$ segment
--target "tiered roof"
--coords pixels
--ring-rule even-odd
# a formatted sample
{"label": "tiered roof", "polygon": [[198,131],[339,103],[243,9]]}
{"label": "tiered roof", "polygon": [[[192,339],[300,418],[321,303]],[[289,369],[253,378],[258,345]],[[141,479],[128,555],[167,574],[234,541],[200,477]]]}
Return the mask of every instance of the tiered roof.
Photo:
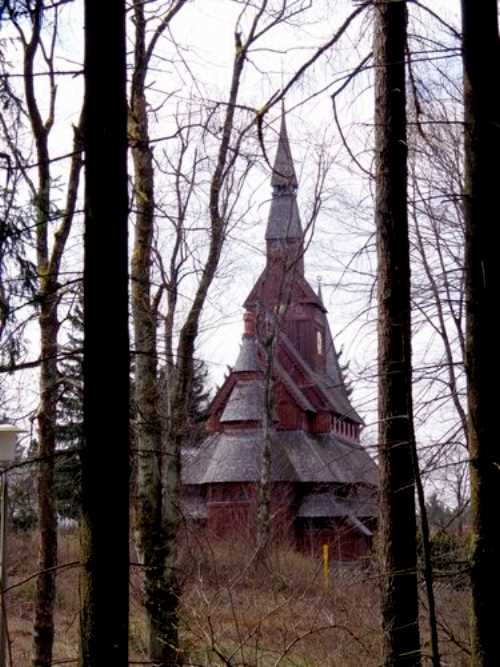
{"label": "tiered roof", "polygon": [[[314,435],[303,431],[277,431],[272,438],[272,480],[278,481],[344,485],[349,484],[364,484],[373,486],[377,484],[377,467],[362,446],[329,434]],[[254,482],[260,479],[260,464],[263,442],[261,429],[243,429],[239,431],[212,433],[200,447],[193,448],[187,453],[183,476],[185,484],[209,484],[225,482]]]}

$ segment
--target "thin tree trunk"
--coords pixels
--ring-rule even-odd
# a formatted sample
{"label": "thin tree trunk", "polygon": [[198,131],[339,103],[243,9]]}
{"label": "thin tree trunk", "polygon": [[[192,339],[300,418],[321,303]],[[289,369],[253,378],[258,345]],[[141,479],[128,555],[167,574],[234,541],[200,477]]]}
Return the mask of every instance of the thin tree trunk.
{"label": "thin tree trunk", "polygon": [[378,261],[379,365],[380,530],[382,555],[382,577],[383,583],[382,608],[384,639],[384,662],[386,666],[420,664],[416,544],[415,483],[413,455],[415,445],[414,440],[411,381],[410,274],[407,205],[407,172],[405,58],[407,15],[406,2],[384,2],[375,5],[375,50],[376,68],[375,91],[376,155],[376,217]]}
{"label": "thin tree trunk", "polygon": [[418,461],[417,450],[415,446],[414,457],[415,479],[420,516],[420,520],[422,540],[422,549],[424,565],[423,571],[427,597],[428,605],[429,628],[431,641],[431,658],[433,667],[440,667],[441,663],[440,657],[436,605],[434,590],[434,583],[432,559],[432,545],[423,484]]}
{"label": "thin tree trunk", "polygon": [[53,617],[55,596],[55,567],[57,563],[57,522],[54,499],[54,466],[57,374],[57,296],[54,276],[49,273],[48,238],[48,225],[50,214],[50,166],[48,146],[48,128],[44,124],[39,112],[34,90],[33,70],[35,55],[40,45],[42,17],[42,7],[39,2],[35,7],[31,39],[25,49],[24,71],[26,100],[38,157],[38,186],[36,199],[37,217],[36,243],[39,284],[38,292],[41,303],[39,322],[41,340],[40,401],[38,411],[38,454],[40,461],[37,482],[40,540],[38,566],[43,573],[37,579],[34,610],[32,660],[33,667],[47,667],[51,664],[54,633]]}
{"label": "thin tree trunk", "polygon": [[472,664],[476,666],[500,665],[500,645],[497,629],[492,621],[497,616],[500,593],[500,533],[495,509],[500,506],[500,453],[497,430],[497,400],[493,389],[498,381],[497,307],[498,295],[498,225],[495,214],[498,209],[498,175],[495,168],[500,150],[500,92],[492,77],[492,70],[500,60],[498,28],[497,1],[488,0],[478,3],[473,0],[462,0],[465,125],[466,315],[466,369],[468,385],[468,438],[470,460],[472,536],[471,551],[471,587],[472,597],[471,616]]}
{"label": "thin tree trunk", "polygon": [[271,545],[272,527],[271,509],[272,497],[272,438],[273,428],[274,394],[273,361],[276,347],[275,343],[278,332],[278,324],[273,321],[272,330],[265,341],[266,362],[264,382],[263,431],[263,449],[260,462],[260,476],[257,494],[257,517],[256,526],[257,546],[256,563],[265,562],[265,557]]}
{"label": "thin tree trunk", "polygon": [[52,651],[54,636],[54,627],[53,618],[56,586],[54,569],[57,564],[57,520],[55,506],[54,465],[56,412],[57,366],[57,334],[58,330],[56,300],[56,294],[45,296],[40,315],[41,347],[42,362],[40,372],[40,403],[38,413],[38,454],[40,458],[37,487],[40,539],[38,568],[46,573],[37,576],[35,600],[33,630],[33,655],[32,660],[34,667],[49,667],[52,663]]}
{"label": "thin tree trunk", "polygon": [[[127,189],[127,132],[125,2],[121,0],[103,5],[95,0],[85,0],[85,143],[86,165],[84,286],[84,445],[82,449],[81,591],[80,624],[80,666],[85,667],[125,667],[128,663],[129,499],[129,367],[127,234],[128,212]],[[106,63],[106,77],[102,76],[103,63]]]}
{"label": "thin tree trunk", "polygon": [[[39,322],[41,337],[40,398],[38,414],[38,430],[39,434],[38,451],[40,458],[37,491],[40,533],[39,568],[43,573],[37,578],[33,630],[33,666],[51,666],[54,634],[53,619],[56,585],[54,568],[57,564],[57,518],[55,502],[55,478],[54,457],[56,446],[56,429],[58,386],[58,375],[57,362],[59,349],[58,338],[58,279],[61,260],[74,215],[82,163],[80,125],[75,131],[65,211],[61,224],[57,232],[49,261],[46,226],[50,217],[42,212],[48,210],[50,199],[48,195],[40,200],[38,235],[43,235],[38,252],[39,292],[41,303]],[[50,176],[47,172],[47,183]]]}
{"label": "thin tree trunk", "polygon": [[171,657],[172,638],[169,632],[170,623],[163,610],[168,608],[163,578],[166,547],[166,537],[163,531],[162,517],[162,425],[160,420],[156,338],[156,315],[152,306],[150,277],[154,226],[154,176],[152,151],[149,142],[148,119],[146,106],[145,79],[147,72],[146,47],[146,25],[143,2],[134,4],[135,40],[135,57],[129,114],[129,133],[134,169],[134,189],[136,213],[135,222],[135,236],[131,270],[132,286],[132,308],[135,350],[135,386],[136,436],[138,455],[138,490],[136,520],[139,548],[144,568],[144,602],[148,626],[148,656],[157,665],[167,665]]}
{"label": "thin tree trunk", "polygon": [[[172,583],[170,572],[175,566],[175,549],[169,542],[177,537],[172,535],[164,519],[164,495],[177,497],[177,490],[171,493],[168,480],[163,479],[164,458],[169,459],[169,452],[164,452],[164,433],[169,421],[162,419],[157,361],[157,345],[156,338],[157,312],[151,293],[152,244],[154,231],[155,193],[153,156],[150,143],[145,82],[155,43],[187,0],[178,0],[171,7],[146,45],[147,25],[143,2],[134,2],[135,46],[129,117],[129,133],[134,169],[134,189],[136,209],[134,249],[132,259],[132,308],[135,348],[135,388],[136,434],[138,454],[138,491],[136,521],[139,548],[144,567],[144,598],[148,627],[148,656],[158,667],[179,664],[177,621],[178,591]],[[171,369],[172,359],[168,358],[166,368]],[[167,372],[167,378],[171,380],[171,373]]]}

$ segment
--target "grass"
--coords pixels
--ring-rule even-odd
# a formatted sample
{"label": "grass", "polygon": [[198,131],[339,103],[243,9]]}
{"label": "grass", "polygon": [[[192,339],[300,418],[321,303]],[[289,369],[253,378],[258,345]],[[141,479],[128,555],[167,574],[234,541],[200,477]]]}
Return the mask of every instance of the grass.
{"label": "grass", "polygon": [[[373,567],[335,567],[327,589],[320,563],[283,546],[273,550],[266,562],[254,562],[249,544],[229,542],[208,543],[200,539],[187,541],[180,550],[179,569],[184,586],[181,608],[181,634],[186,666],[212,667],[371,667],[381,664],[381,640],[377,573]],[[6,595],[10,643],[15,667],[29,666],[35,579],[28,579],[36,569],[37,539],[31,535],[11,535],[9,539],[9,585],[25,581]],[[456,590],[446,581],[437,585],[442,664],[457,667],[468,664],[467,648],[468,634],[468,590]],[[78,567],[62,569],[58,575],[54,663],[76,659],[78,642]],[[146,623],[142,607],[140,571],[133,567],[131,575],[130,653],[133,660],[146,660]],[[61,532],[58,561],[66,563],[78,560],[79,545],[77,533]],[[428,651],[428,634],[423,591],[421,625],[424,654]]]}

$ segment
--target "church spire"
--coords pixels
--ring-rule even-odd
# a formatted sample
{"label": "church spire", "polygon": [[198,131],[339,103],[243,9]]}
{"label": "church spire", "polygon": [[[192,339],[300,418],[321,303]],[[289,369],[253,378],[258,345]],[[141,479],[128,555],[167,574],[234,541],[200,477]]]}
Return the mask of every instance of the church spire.
{"label": "church spire", "polygon": [[273,190],[270,210],[266,234],[266,241],[301,241],[303,235],[296,197],[298,185],[288,137],[284,107],[282,108],[280,132],[278,146],[271,179],[271,183]]}
{"label": "church spire", "polygon": [[296,175],[292,156],[287,131],[284,103],[282,107],[280,132],[278,146],[274,164],[271,182],[273,189],[278,188],[286,188],[294,192],[298,187],[298,183]]}

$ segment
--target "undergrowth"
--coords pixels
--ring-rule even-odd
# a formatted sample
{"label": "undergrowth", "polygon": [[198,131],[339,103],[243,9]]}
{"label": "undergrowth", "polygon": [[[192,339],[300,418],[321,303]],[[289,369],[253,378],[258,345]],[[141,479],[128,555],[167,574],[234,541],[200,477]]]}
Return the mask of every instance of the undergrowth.
{"label": "undergrowth", "polygon": [[[329,578],[325,579],[322,564],[284,545],[274,548],[265,559],[256,559],[251,545],[232,541],[210,541],[194,535],[180,547],[179,570],[184,589],[180,611],[180,628],[186,667],[360,667],[381,665],[381,642],[378,577],[376,568],[369,563],[351,565],[336,563],[332,565]],[[30,665],[31,629],[35,583],[37,538],[32,534],[9,535],[7,611],[9,636],[13,667],[24,667]],[[64,566],[57,576],[55,663],[76,664],[78,641],[78,566],[71,566],[80,557],[77,531],[61,531],[58,562]],[[437,588],[442,664],[457,667],[468,664],[467,646],[468,638],[468,591],[440,578]],[[142,604],[140,568],[132,567],[130,582],[130,660],[146,660],[146,624]],[[428,651],[428,632],[423,589],[421,628],[425,664]]]}

